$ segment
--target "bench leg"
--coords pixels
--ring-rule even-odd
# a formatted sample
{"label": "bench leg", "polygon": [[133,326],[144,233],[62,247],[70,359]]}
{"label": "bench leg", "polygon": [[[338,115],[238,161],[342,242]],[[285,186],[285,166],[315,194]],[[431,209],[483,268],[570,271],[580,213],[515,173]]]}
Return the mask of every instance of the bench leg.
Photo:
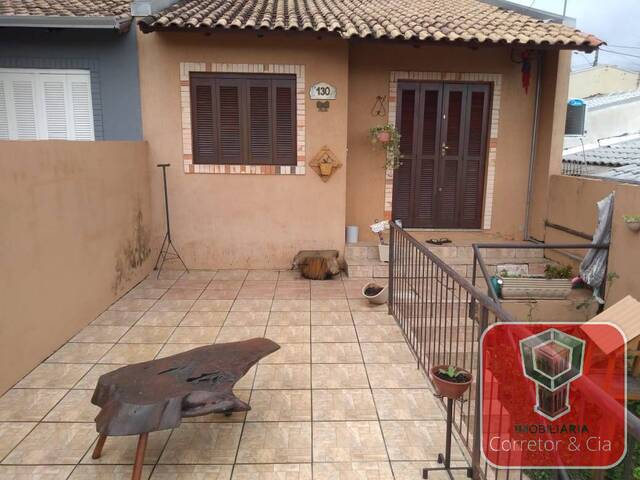
{"label": "bench leg", "polygon": [[132,480],[140,480],[142,472],[144,462],[144,458],[147,442],[148,437],[148,433],[146,432],[139,435],[135,458],[135,463],[133,469],[132,476]]}
{"label": "bench leg", "polygon": [[92,455],[92,459],[97,459],[101,457],[102,451],[103,448],[106,441],[107,436],[103,434],[100,434]]}

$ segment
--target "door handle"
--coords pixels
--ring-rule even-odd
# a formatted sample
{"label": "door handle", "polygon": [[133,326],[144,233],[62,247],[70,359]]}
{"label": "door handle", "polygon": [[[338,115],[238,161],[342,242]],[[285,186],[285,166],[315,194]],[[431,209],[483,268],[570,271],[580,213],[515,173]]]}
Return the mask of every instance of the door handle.
{"label": "door handle", "polygon": [[441,154],[442,156],[446,156],[447,152],[449,148],[444,142],[441,147]]}

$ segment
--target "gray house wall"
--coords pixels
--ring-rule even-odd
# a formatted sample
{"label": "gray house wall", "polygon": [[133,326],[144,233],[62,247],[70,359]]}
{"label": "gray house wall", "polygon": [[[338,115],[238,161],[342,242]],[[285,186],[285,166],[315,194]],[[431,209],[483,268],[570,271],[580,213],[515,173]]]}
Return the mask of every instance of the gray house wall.
{"label": "gray house wall", "polygon": [[81,29],[11,28],[0,28],[0,68],[28,68],[81,69],[90,70],[91,77],[95,135],[96,140],[141,140],[142,136],[136,35],[132,24],[130,31],[119,35],[115,30]]}

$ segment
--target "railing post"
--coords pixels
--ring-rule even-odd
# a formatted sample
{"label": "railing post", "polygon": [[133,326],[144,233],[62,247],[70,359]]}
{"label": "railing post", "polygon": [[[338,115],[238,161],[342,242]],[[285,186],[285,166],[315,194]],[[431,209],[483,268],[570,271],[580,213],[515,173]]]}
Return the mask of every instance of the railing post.
{"label": "railing post", "polygon": [[395,296],[394,295],[394,266],[395,256],[394,252],[395,240],[395,224],[392,220],[388,223],[390,224],[389,247],[389,260],[388,277],[389,287],[388,314],[392,316]]}
{"label": "railing post", "polygon": [[486,329],[488,325],[488,309],[482,304],[478,322],[479,322],[478,337],[477,367],[476,384],[476,392],[474,406],[474,431],[473,436],[472,459],[473,479],[482,479],[479,473],[481,470],[481,436],[480,425],[482,412],[480,408],[481,385],[480,381],[481,373],[481,366],[482,352],[479,340]]}

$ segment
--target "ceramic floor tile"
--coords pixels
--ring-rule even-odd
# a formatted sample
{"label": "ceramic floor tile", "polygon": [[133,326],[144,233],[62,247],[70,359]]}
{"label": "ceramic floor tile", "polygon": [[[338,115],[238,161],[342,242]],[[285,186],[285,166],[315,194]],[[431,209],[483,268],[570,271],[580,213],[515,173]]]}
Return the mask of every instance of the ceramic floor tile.
{"label": "ceramic floor tile", "polygon": [[276,288],[274,296],[274,300],[304,300],[308,301],[310,298],[310,292],[309,288],[305,286],[302,286],[297,288],[293,287],[280,287]]}
{"label": "ceramic floor tile", "polygon": [[158,272],[151,272],[149,278],[156,278],[162,280],[171,280],[175,281],[187,273],[183,270],[173,269],[169,269],[165,267],[165,268]]}
{"label": "ceramic floor tile", "polygon": [[353,325],[353,321],[350,312],[311,312],[311,324],[315,326],[318,325],[341,325],[339,326]]}
{"label": "ceramic floor tile", "polygon": [[262,326],[267,325],[269,317],[269,312],[241,312],[232,311],[228,315],[224,324],[226,326]]}
{"label": "ceramic floor tile", "polygon": [[315,422],[313,433],[313,456],[314,462],[344,462],[377,461],[387,461],[387,455],[379,423],[375,421],[349,421],[347,422]]}
{"label": "ceramic floor tile", "polygon": [[248,274],[248,270],[236,269],[229,269],[227,270],[218,270],[216,274],[214,275],[213,280],[244,280]]}
{"label": "ceramic floor tile", "polygon": [[348,343],[357,342],[358,340],[355,329],[353,325],[328,325],[324,326],[314,325],[311,328],[311,336],[312,342],[335,342]]}
{"label": "ceramic floor tile", "polygon": [[144,288],[158,288],[167,289],[174,285],[176,281],[175,279],[157,279],[153,273],[144,280],[137,285]]}
{"label": "ceramic floor tile", "polygon": [[146,312],[136,324],[136,326],[170,327],[179,325],[185,315],[185,312]]}
{"label": "ceramic floor tile", "polygon": [[311,422],[305,422],[254,422],[245,424],[238,452],[237,463],[302,463],[311,461],[312,448],[311,437]]}
{"label": "ceramic floor tile", "polygon": [[296,269],[297,270],[283,270],[279,271],[279,278],[278,276],[279,281],[295,281],[308,282],[310,281],[302,277],[300,271]]}
{"label": "ceramic floor tile", "polygon": [[194,304],[196,300],[167,300],[161,299],[151,307],[150,311],[163,312],[161,311],[185,312],[189,311]]}
{"label": "ceramic floor tile", "polygon": [[[131,465],[77,465],[72,474],[68,480],[128,480],[131,478],[133,466]],[[141,478],[145,480],[149,478],[152,470],[152,466],[145,466],[143,469]]]}
{"label": "ceramic floor tile", "polygon": [[63,398],[67,391],[66,389],[11,389],[4,394],[0,399],[0,422],[5,421],[39,421]]}
{"label": "ceramic floor tile", "polygon": [[160,459],[159,464],[192,464],[196,463],[207,464],[233,464],[235,459],[243,424],[235,423],[184,423],[178,428],[174,430],[168,443]]}
{"label": "ceramic floor tile", "polygon": [[311,346],[307,343],[280,343],[280,349],[264,358],[259,362],[263,364],[307,364],[311,362]]}
{"label": "ceramic floor tile", "polygon": [[131,343],[135,344],[140,343],[164,343],[171,335],[175,327],[153,326],[134,326],[120,339],[119,343]]}
{"label": "ceramic floor tile", "polygon": [[236,465],[233,472],[232,480],[312,480],[312,471],[311,464],[264,464],[242,465]]}
{"label": "ceramic floor tile", "polygon": [[303,312],[280,312],[271,310],[268,322],[268,326],[301,326],[310,325],[310,312],[307,311]]}
{"label": "ceramic floor tile", "polygon": [[272,300],[268,299],[239,299],[235,301],[231,309],[232,312],[269,312],[271,309]]}
{"label": "ceramic floor tile", "polygon": [[183,281],[195,281],[202,280],[211,281],[217,275],[217,270],[197,269],[199,270],[191,270],[180,277],[176,282],[176,285]]}
{"label": "ceramic floor tile", "polygon": [[374,389],[373,393],[380,420],[439,420],[443,418],[444,413],[432,391],[425,389]]}
{"label": "ceramic floor tile", "polygon": [[250,282],[251,281],[277,281],[279,276],[277,270],[249,270],[248,274],[246,277],[246,281]]}
{"label": "ceramic floor tile", "polygon": [[310,379],[310,365],[300,364],[278,364],[274,365],[264,364],[258,364],[254,388],[257,389],[309,389],[311,384]]}
{"label": "ceramic floor tile", "polygon": [[151,479],[154,480],[231,480],[232,465],[157,465],[154,469]]}
{"label": "ceramic floor tile", "polygon": [[[103,448],[102,455],[99,459],[93,459],[92,454],[95,444],[93,444],[82,460],[81,464],[117,464],[126,465],[134,463],[138,436],[133,435],[131,436],[120,436],[108,437]],[[149,433],[147,446],[144,459],[144,464],[155,464],[160,456],[164,448],[171,433],[171,429]],[[183,428],[184,424],[179,427],[179,429]]]}
{"label": "ceramic floor tile", "polygon": [[121,299],[110,306],[109,310],[116,311],[146,312],[156,301],[151,299]]}
{"label": "ceramic floor tile", "polygon": [[168,343],[163,346],[156,356],[157,359],[166,357],[174,355],[188,351],[209,344],[183,343]]}
{"label": "ceramic floor tile", "polygon": [[415,364],[367,364],[366,368],[372,388],[430,388],[430,384],[425,375],[422,371],[416,368]]}
{"label": "ceramic floor tile", "polygon": [[99,376],[109,372],[117,369],[123,366],[125,366],[121,364],[97,364],[92,366],[90,370],[74,385],[73,389],[94,389],[97,383]]}
{"label": "ceramic floor tile", "polygon": [[55,352],[48,358],[46,360],[47,363],[95,363],[108,351],[113,347],[113,343],[67,343]]}
{"label": "ceramic floor tile", "polygon": [[[408,461],[433,460],[440,453],[444,451],[445,445],[446,422],[442,420],[436,421],[382,421],[381,425],[388,451],[390,460]],[[452,441],[452,459],[463,460],[464,458],[456,440]]]}
{"label": "ceramic floor tile", "polygon": [[[414,480],[422,478],[424,467],[442,467],[442,464],[438,464],[436,461],[406,462],[401,462],[393,461],[391,464],[395,480]],[[429,474],[429,480],[452,480],[445,471],[431,471]],[[503,471],[504,476],[487,476],[487,478],[504,480],[520,478],[515,472]],[[454,480],[468,480],[465,470],[455,470],[451,472]],[[452,461],[452,466],[463,467],[467,467],[467,463],[463,461]]]}
{"label": "ceramic floor tile", "polygon": [[360,345],[364,359],[366,363],[390,363],[403,364],[401,363],[415,364],[416,361],[408,346],[406,344],[398,343],[361,343]]}
{"label": "ceramic floor tile", "polygon": [[396,325],[396,322],[393,316],[390,315],[386,312],[373,312],[354,311],[352,314],[353,320],[356,326],[361,325]]}
{"label": "ceramic floor tile", "polygon": [[205,289],[197,301],[206,300],[231,301],[236,300],[239,290],[240,289],[228,289],[224,290],[220,289]]}
{"label": "ceramic floor tile", "polygon": [[185,327],[181,326],[176,328],[167,342],[170,343],[198,343],[213,344],[220,330],[220,327]]}
{"label": "ceramic floor tile", "polygon": [[367,300],[362,298],[356,299],[349,299],[349,303],[350,309],[353,312],[359,311],[364,312],[369,312],[373,311],[376,312],[387,312],[388,308],[387,304],[376,305],[371,303]]}
{"label": "ceramic floor tile", "polygon": [[222,326],[224,323],[227,316],[227,312],[201,312],[189,311],[179,325],[183,327],[190,326]]}
{"label": "ceramic floor tile", "polygon": [[121,326],[103,326],[89,325],[82,330],[69,341],[74,342],[101,343],[116,343],[127,331],[129,327]]}
{"label": "ceramic floor tile", "polygon": [[[389,462],[342,462],[340,463],[315,463],[313,475],[315,480],[395,480],[390,467]],[[416,477],[412,480],[416,480],[422,477]]]}
{"label": "ceramic floor tile", "polygon": [[159,351],[163,344],[117,344],[98,362],[102,363],[119,364],[126,364],[137,363],[152,360]]}
{"label": "ceramic floor tile", "polygon": [[36,423],[18,422],[0,422],[0,460],[7,456],[29,433],[36,425]]}
{"label": "ceramic floor tile", "polygon": [[234,302],[233,300],[219,299],[217,300],[197,300],[193,305],[190,310],[196,312],[228,312],[231,308]]}
{"label": "ceramic floor tile", "polygon": [[243,280],[217,280],[213,279],[209,284],[207,288],[209,290],[234,290],[239,291],[243,284]]}
{"label": "ceramic floor tile", "polygon": [[99,408],[91,403],[91,399],[93,394],[93,390],[79,390],[75,389],[68,392],[64,397],[42,421],[47,422],[94,422],[96,416],[99,412]]}
{"label": "ceramic floor tile", "polygon": [[257,365],[255,365],[238,381],[237,381],[234,387],[234,391],[244,389],[252,389],[253,387],[257,369]]}
{"label": "ceramic floor tile", "polygon": [[56,466],[50,465],[28,466],[10,466],[0,466],[0,480],[66,480],[74,467],[71,465],[62,465]]}
{"label": "ceramic floor tile", "polygon": [[132,290],[122,297],[128,299],[151,299],[156,300],[163,296],[166,293],[167,289],[163,288],[154,288],[150,287],[138,286]]}
{"label": "ceramic floor tile", "polygon": [[250,403],[252,408],[247,415],[247,421],[311,421],[311,390],[254,390],[252,394]]}
{"label": "ceramic floor tile", "polygon": [[204,288],[190,288],[176,287],[174,286],[167,291],[162,297],[163,300],[197,300],[203,292]]}
{"label": "ceramic floor tile", "polygon": [[264,326],[242,327],[231,327],[223,326],[216,338],[215,343],[220,343],[233,342],[263,337],[266,327]]}
{"label": "ceramic floor tile", "polygon": [[310,300],[306,299],[292,299],[288,300],[284,299],[275,299],[273,303],[271,310],[273,312],[310,312]]}
{"label": "ceramic floor tile", "polygon": [[80,460],[97,436],[94,423],[39,423],[4,460],[4,464],[29,464],[33,465],[42,464],[75,464]]}
{"label": "ceramic floor tile", "polygon": [[376,410],[370,389],[347,389],[327,390],[317,389],[313,391],[313,421],[378,420]]}
{"label": "ceramic floor tile", "polygon": [[365,388],[369,388],[369,384],[364,365],[360,364],[312,364],[312,385],[314,389]]}
{"label": "ceramic floor tile", "polygon": [[331,312],[335,311],[350,312],[348,300],[344,299],[315,299],[311,301],[311,312]]}
{"label": "ceramic floor tile", "polygon": [[309,343],[310,339],[310,326],[275,326],[269,325],[266,330],[265,337],[270,339],[277,343]]}
{"label": "ceramic floor tile", "polygon": [[312,359],[313,363],[363,363],[363,361],[359,345],[358,343],[314,343],[312,346]]}
{"label": "ceramic floor tile", "polygon": [[16,388],[72,388],[89,370],[93,366],[90,364],[66,364],[44,363],[37,367],[16,385]]}
{"label": "ceramic floor tile", "polygon": [[405,343],[404,337],[399,327],[394,325],[358,325],[356,328],[358,336],[360,342],[385,342],[390,343],[394,342]]}
{"label": "ceramic floor tile", "polygon": [[172,286],[172,288],[177,288],[196,289],[203,290],[208,287],[209,283],[210,283],[211,279],[186,278],[185,279],[186,275],[176,281]]}
{"label": "ceramic floor tile", "polygon": [[143,314],[143,312],[133,312],[121,311],[107,310],[97,317],[90,325],[107,326],[122,326],[129,327],[136,323]]}

